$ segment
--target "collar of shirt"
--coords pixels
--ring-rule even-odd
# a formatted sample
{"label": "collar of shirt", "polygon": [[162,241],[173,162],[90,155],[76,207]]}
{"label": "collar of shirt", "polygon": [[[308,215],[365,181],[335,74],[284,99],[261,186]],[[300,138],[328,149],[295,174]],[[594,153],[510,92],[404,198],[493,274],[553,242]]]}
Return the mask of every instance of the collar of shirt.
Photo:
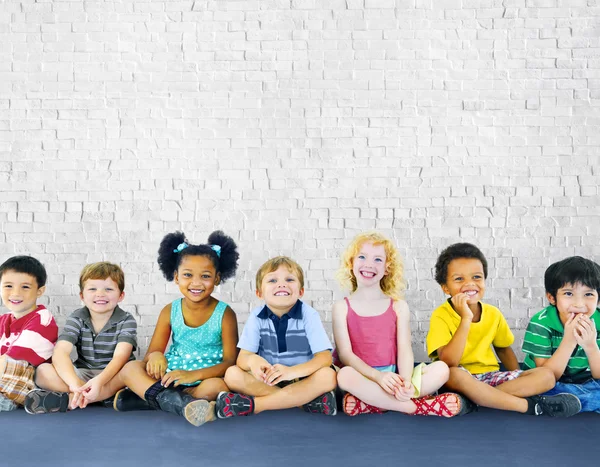
{"label": "collar of shirt", "polygon": [[[116,324],[122,320],[126,317],[126,312],[117,306],[109,319],[102,330],[100,332],[109,327]],[[73,314],[73,316],[82,319],[83,321],[93,332],[94,330],[93,324],[91,320],[91,316],[88,308],[84,306],[83,308],[76,310]]]}
{"label": "collar of shirt", "polygon": [[278,316],[269,309],[266,304],[257,316],[262,319],[270,319],[277,323],[281,320],[296,319],[302,319],[302,304],[301,300],[298,300],[291,309],[280,317]]}

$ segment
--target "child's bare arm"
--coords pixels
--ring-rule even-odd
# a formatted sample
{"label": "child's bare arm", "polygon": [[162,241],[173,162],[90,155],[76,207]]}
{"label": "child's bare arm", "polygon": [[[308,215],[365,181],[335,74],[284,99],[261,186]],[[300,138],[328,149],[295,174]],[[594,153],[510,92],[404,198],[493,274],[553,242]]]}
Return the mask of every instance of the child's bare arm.
{"label": "child's bare arm", "polygon": [[167,387],[173,382],[175,387],[181,384],[187,384],[206,379],[218,377],[223,377],[227,369],[231,366],[235,364],[238,352],[237,347],[238,340],[237,319],[233,310],[228,306],[224,313],[222,320],[223,361],[216,365],[198,370],[176,370],[165,374],[162,378],[163,385]]}
{"label": "child's bare arm", "polygon": [[52,363],[59,377],[63,380],[70,390],[81,387],[84,383],[77,375],[73,364],[70,355],[73,348],[73,344],[64,340],[59,340],[54,349],[52,359]]}
{"label": "child's bare arm", "polygon": [[170,320],[171,306],[169,303],[161,310],[149,347],[143,360],[146,364],[146,370],[148,375],[158,380],[163,377],[167,368],[167,362],[164,353],[170,337],[171,331]]}
{"label": "child's bare arm", "polygon": [[520,368],[517,358],[514,352],[510,346],[508,347],[494,347],[496,353],[500,361],[506,369],[510,371],[515,370],[519,370]]}
{"label": "child's bare arm", "polygon": [[597,341],[597,330],[594,321],[585,315],[580,314],[576,316],[575,333],[575,339],[578,345],[582,347],[587,357],[592,376],[595,380],[600,378],[600,350]]}
{"label": "child's bare arm", "polygon": [[451,298],[453,307],[462,319],[455,333],[447,344],[438,348],[437,352],[438,358],[450,367],[457,367],[464,353],[468,335],[473,318],[473,314],[467,303],[468,298],[465,294],[461,293]]}
{"label": "child's bare arm", "polygon": [[333,307],[332,317],[334,338],[338,355],[341,362],[346,366],[350,366],[367,378],[373,381],[377,382],[382,373],[367,364],[354,354],[351,343],[347,326],[347,303],[342,300],[335,303]]}
{"label": "child's bare arm", "polygon": [[394,301],[394,309],[397,314],[397,349],[398,353],[397,358],[398,373],[406,383],[411,381],[414,364],[414,359],[412,347],[410,324],[410,313],[408,305],[404,300]]}

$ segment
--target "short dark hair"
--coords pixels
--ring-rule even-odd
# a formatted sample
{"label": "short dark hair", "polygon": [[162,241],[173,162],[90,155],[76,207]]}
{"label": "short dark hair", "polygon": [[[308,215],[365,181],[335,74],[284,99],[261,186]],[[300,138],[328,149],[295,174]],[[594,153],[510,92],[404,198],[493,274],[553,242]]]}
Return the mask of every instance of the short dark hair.
{"label": "short dark hair", "polygon": [[452,260],[462,258],[470,258],[480,260],[483,266],[484,278],[487,278],[488,270],[487,265],[487,261],[481,250],[474,245],[469,243],[456,243],[445,248],[437,259],[435,266],[435,279],[438,284],[443,285],[447,282],[448,266]]}
{"label": "short dark hair", "polygon": [[597,263],[579,256],[573,256],[554,263],[547,268],[544,275],[544,281],[546,292],[556,299],[557,290],[568,284],[580,284],[596,290],[600,296],[600,267]]}
{"label": "short dark hair", "polygon": [[3,275],[6,271],[13,271],[26,274],[33,276],[36,280],[38,288],[42,287],[46,284],[47,276],[46,270],[40,261],[30,256],[21,255],[19,256],[14,256],[6,260],[0,267],[0,281]]}

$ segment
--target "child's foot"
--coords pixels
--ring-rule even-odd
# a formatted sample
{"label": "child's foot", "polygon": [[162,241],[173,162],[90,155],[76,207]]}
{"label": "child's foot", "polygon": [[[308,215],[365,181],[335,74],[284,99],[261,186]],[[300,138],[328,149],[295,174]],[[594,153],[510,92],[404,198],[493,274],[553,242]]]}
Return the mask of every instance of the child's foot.
{"label": "child's foot", "polygon": [[60,412],[65,412],[68,410],[69,400],[69,394],[65,392],[56,392],[40,389],[32,389],[26,396],[24,403],[24,407],[27,413],[32,414],[40,414]]}
{"label": "child's foot", "polygon": [[138,396],[134,392],[127,388],[123,388],[115,394],[112,406],[116,411],[122,412],[126,411],[149,410],[153,410],[153,409],[148,402]]}
{"label": "child's foot", "polygon": [[253,414],[255,406],[253,397],[237,393],[223,391],[218,394],[215,406],[216,416],[221,419],[237,416],[245,416]]}
{"label": "child's foot", "polygon": [[186,420],[195,426],[199,426],[207,422],[213,421],[216,419],[215,414],[215,403],[201,399],[197,399],[184,406],[184,416]]}
{"label": "child's foot", "polygon": [[332,416],[336,415],[337,411],[337,405],[334,391],[331,391],[319,396],[310,402],[304,405],[303,406],[304,411],[311,413],[319,413]]}
{"label": "child's foot", "polygon": [[361,414],[369,414],[371,413],[382,414],[388,411],[376,407],[366,403],[350,393],[346,393],[343,399],[343,411],[346,415],[351,416],[355,416]]}
{"label": "child's foot", "polygon": [[566,393],[560,393],[560,394],[549,396],[533,396],[526,398],[526,399],[534,404],[534,415],[546,415],[552,417],[569,417],[581,412],[581,401],[574,395]]}
{"label": "child's foot", "polygon": [[435,396],[428,396],[411,399],[416,404],[416,410],[413,415],[426,415],[440,416],[450,418],[459,415],[463,415],[470,412],[474,409],[474,405],[465,398],[455,393],[445,393]]}
{"label": "child's foot", "polygon": [[0,412],[16,410],[18,407],[16,403],[10,399],[1,394],[0,395]]}

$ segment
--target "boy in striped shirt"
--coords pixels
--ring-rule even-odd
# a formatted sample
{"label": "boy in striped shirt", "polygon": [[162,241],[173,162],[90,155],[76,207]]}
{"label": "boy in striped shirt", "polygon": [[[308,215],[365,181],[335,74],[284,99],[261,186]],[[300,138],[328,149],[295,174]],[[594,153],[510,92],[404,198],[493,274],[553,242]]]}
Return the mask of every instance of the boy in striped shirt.
{"label": "boy in striped shirt", "polygon": [[[124,298],[124,273],[118,265],[106,262],[101,262],[85,266],[80,276],[80,296],[85,306],[71,314],[67,321],[55,347],[52,364],[41,365],[36,371],[35,382],[40,389],[33,390],[27,395],[24,406],[26,411],[32,414],[67,411],[67,409],[84,408],[90,403],[102,401],[111,397],[125,386],[118,374],[127,361],[134,360],[133,352],[136,348],[137,325],[133,316],[121,309],[118,305]],[[74,345],[78,356],[73,365],[70,355]]]}
{"label": "boy in striped shirt", "polygon": [[57,337],[58,329],[52,314],[42,305],[38,305],[36,300],[44,294],[47,275],[44,266],[36,259],[30,256],[13,256],[0,265],[0,282],[2,301],[4,305],[10,312],[0,316],[0,411],[14,410],[23,404],[27,393],[35,387],[33,380],[35,367],[50,359]]}
{"label": "boy in striped shirt", "polygon": [[526,332],[522,349],[526,356],[524,363],[526,368],[545,367],[552,369],[557,380],[556,387],[545,394],[569,393],[579,397],[583,412],[600,412],[600,332],[600,314],[597,310],[600,292],[600,265],[577,255],[552,264],[545,272],[545,289],[550,305],[532,317]]}

